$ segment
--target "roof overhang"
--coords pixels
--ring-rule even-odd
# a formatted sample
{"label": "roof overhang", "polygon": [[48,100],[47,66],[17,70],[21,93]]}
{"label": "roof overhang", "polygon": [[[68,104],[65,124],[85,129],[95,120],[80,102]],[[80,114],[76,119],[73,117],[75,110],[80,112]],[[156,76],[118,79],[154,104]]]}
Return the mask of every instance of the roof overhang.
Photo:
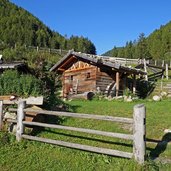
{"label": "roof overhang", "polygon": [[105,68],[112,71],[125,72],[129,74],[142,75],[146,75],[147,73],[139,69],[134,68],[121,65],[122,64],[117,61],[113,60],[108,60],[104,58],[106,57],[95,55],[87,54],[78,52],[70,51],[67,54],[51,68],[50,71],[54,71],[63,72],[72,66],[75,62],[80,61],[82,61],[98,67],[101,68]]}

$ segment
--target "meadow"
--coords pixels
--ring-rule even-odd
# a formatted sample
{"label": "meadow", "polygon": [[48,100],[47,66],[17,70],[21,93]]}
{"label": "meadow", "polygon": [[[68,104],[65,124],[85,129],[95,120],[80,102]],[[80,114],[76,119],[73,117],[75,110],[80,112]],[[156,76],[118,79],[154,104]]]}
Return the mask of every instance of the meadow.
{"label": "meadow", "polygon": [[[112,171],[128,170],[129,171],[150,170],[148,171],[157,170],[169,171],[171,166],[171,134],[164,133],[164,129],[171,129],[171,108],[170,106],[171,100],[167,99],[159,102],[155,102],[147,100],[140,100],[128,103],[121,101],[91,100],[93,101],[74,101],[66,102],[69,107],[69,111],[79,113],[83,113],[103,115],[127,117],[132,118],[134,105],[143,103],[146,107],[146,121],[147,129],[146,127],[147,139],[147,160],[143,166],[139,165],[132,159],[127,159],[116,157],[114,157],[98,154],[47,144],[33,141],[23,140],[19,143],[15,140],[15,136],[4,132],[0,132],[0,171],[29,171],[31,170],[40,171]],[[101,147],[109,148],[131,152],[132,150],[132,141],[102,136],[63,130],[51,129],[47,128],[33,133],[37,136],[72,142]],[[84,128],[88,128],[113,132],[132,133],[131,125],[118,123],[103,121],[64,117],[56,118],[48,115],[47,121],[53,123]],[[163,140],[165,143],[161,145],[160,140]]]}

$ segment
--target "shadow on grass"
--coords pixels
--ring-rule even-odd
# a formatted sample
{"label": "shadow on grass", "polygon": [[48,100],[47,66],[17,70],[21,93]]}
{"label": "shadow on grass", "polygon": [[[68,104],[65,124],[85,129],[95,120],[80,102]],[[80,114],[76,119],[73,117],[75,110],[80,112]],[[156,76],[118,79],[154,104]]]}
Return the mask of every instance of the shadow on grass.
{"label": "shadow on grass", "polygon": [[[55,124],[62,125],[62,123],[67,121],[68,117],[60,117],[52,115],[37,114],[37,115],[38,116],[34,117],[33,122],[38,122],[51,124]],[[81,107],[77,105],[78,106],[72,106],[61,104],[63,105],[59,105],[54,109],[57,109],[52,111],[67,112],[69,111],[74,112],[75,112],[78,107]],[[32,129],[31,135],[34,135],[35,136],[45,130],[43,127],[36,126],[32,126],[33,130]]]}
{"label": "shadow on grass", "polygon": [[116,142],[108,140],[103,140],[105,139],[101,140],[103,139],[88,137],[89,136],[85,137],[84,135],[80,136],[82,135],[72,135],[68,133],[61,133],[50,130],[45,130],[46,132],[60,135],[69,137],[82,139],[87,140],[98,142],[110,144],[117,145],[121,145],[127,147],[133,147],[131,146],[133,145],[119,142]]}
{"label": "shadow on grass", "polygon": [[155,140],[153,140],[153,142],[157,142],[157,143],[156,147],[152,150],[151,151],[149,155],[149,158],[153,160],[159,157],[159,155],[165,151],[169,142],[171,142],[171,133],[166,133],[163,137],[161,141]]}

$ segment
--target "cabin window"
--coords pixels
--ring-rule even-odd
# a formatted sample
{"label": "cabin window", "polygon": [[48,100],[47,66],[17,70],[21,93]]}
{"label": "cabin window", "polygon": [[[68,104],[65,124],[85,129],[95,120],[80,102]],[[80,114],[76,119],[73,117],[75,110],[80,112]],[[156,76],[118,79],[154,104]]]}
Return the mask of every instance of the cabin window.
{"label": "cabin window", "polygon": [[89,71],[86,75],[86,77],[87,79],[91,77],[90,73]]}

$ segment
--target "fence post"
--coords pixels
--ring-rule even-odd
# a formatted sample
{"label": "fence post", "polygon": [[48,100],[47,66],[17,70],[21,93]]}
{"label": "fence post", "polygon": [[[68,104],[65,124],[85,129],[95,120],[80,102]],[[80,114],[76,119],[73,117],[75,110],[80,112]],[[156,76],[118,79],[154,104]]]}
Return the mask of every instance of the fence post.
{"label": "fence post", "polygon": [[143,164],[145,160],[146,154],[146,144],[145,140],[146,128],[146,109],[144,105],[145,104],[139,104],[134,106],[133,121],[134,119],[133,126],[133,154],[135,159],[139,164]]}
{"label": "fence post", "polygon": [[0,104],[0,130],[2,130],[3,120],[3,101],[1,99]]}
{"label": "fence post", "polygon": [[26,105],[26,101],[21,101],[18,103],[17,116],[17,126],[16,137],[17,141],[20,141],[22,137],[21,137],[24,132],[24,128],[23,121],[25,118],[25,116],[24,109]]}
{"label": "fence post", "polygon": [[[146,61],[146,59],[144,59],[143,63],[144,61],[144,71],[147,72]],[[149,74],[145,75],[145,80],[148,81],[148,75]]]}
{"label": "fence post", "polygon": [[155,65],[154,63],[155,67],[157,65],[157,61],[155,59]]}
{"label": "fence post", "polygon": [[166,78],[168,81],[168,64],[166,64]]}

